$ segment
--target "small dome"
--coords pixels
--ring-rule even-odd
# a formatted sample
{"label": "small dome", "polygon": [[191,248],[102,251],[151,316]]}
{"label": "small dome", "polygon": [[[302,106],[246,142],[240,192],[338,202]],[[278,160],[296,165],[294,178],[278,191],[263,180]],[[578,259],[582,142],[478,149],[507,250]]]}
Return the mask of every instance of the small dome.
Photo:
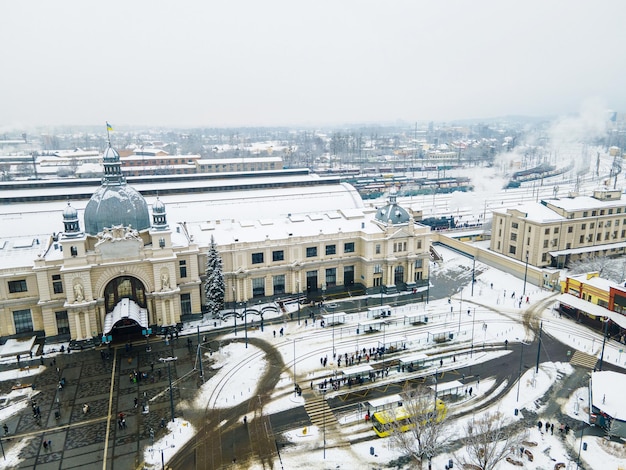
{"label": "small dome", "polygon": [[140,193],[130,186],[123,184],[121,185],[102,185],[92,196],[85,209],[84,215],[85,231],[90,234],[95,235],[105,228],[110,228],[117,225],[130,226],[134,229],[139,231],[150,228],[150,215],[146,201]]}
{"label": "small dome", "polygon": [[108,146],[106,150],[104,151],[103,156],[103,160],[106,161],[119,161],[120,157],[118,152],[112,147]]}
{"label": "small dome", "polygon": [[68,204],[64,210],[63,215],[63,217],[64,221],[68,221],[75,220],[78,218],[78,214],[77,210],[70,205],[69,201]]}
{"label": "small dome", "polygon": [[406,210],[397,204],[396,196],[395,192],[391,192],[389,199],[389,203],[377,211],[375,216],[376,220],[387,225],[404,224],[409,223],[410,217]]}
{"label": "small dome", "polygon": [[160,214],[165,213],[166,209],[164,204],[157,196],[157,199],[152,206],[153,213],[158,214]]}

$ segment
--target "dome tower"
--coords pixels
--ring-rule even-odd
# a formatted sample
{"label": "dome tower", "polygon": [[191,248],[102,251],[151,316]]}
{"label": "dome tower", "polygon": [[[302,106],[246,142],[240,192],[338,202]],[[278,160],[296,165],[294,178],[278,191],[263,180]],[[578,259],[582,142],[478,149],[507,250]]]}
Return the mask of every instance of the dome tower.
{"label": "dome tower", "polygon": [[150,216],[147,203],[140,193],[127,184],[121,170],[121,163],[119,153],[110,146],[110,140],[103,156],[104,174],[101,186],[91,197],[85,209],[84,218],[86,232],[91,235],[96,235],[104,229],[119,226],[131,227],[137,231],[141,231],[150,228]]}

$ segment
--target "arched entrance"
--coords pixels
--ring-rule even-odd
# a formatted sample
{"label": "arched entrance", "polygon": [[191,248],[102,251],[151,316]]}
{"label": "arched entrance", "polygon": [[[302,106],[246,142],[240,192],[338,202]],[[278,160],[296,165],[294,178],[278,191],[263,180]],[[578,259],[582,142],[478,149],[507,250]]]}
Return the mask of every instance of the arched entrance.
{"label": "arched entrance", "polygon": [[105,302],[105,309],[104,334],[116,337],[123,335],[125,339],[131,336],[140,335],[142,330],[148,328],[149,323],[145,288],[142,282],[137,278],[130,276],[121,276],[112,280],[106,285],[104,294]]}

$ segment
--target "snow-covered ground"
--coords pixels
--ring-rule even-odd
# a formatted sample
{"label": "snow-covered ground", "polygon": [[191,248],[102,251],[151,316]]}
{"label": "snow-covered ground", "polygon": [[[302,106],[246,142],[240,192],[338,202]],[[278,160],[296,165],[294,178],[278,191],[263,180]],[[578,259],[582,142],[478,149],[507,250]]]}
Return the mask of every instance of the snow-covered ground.
{"label": "snow-covered ground", "polygon": [[[319,322],[283,322],[284,336],[274,334],[273,327],[248,332],[248,336],[262,338],[273,344],[282,355],[286,366],[274,392],[275,399],[265,407],[264,413],[268,414],[301,406],[304,398],[292,394],[294,368],[301,387],[314,384],[337,367],[333,358],[333,348],[339,355],[396,341],[406,346],[406,354],[433,349],[426,328],[407,328],[402,319],[406,316],[426,313],[429,317],[428,330],[454,331],[452,345],[468,347],[473,344],[472,354],[442,355],[443,364],[433,364],[432,372],[462,367],[493,359],[508,352],[480,347],[493,343],[530,341],[520,320],[525,310],[544,302],[541,314],[544,331],[576,349],[598,356],[602,343],[602,336],[555,314],[549,297],[554,294],[527,283],[526,290],[529,301],[524,298],[520,307],[519,298],[524,287],[522,280],[476,262],[477,278],[472,296],[470,275],[464,288],[450,298],[432,302],[392,308],[391,323],[382,333],[356,335],[357,324],[367,320],[366,312],[346,315],[345,324],[322,328]],[[379,439],[358,413],[337,415],[339,434],[327,435],[315,426],[292,430],[278,439],[295,443],[280,450],[283,469],[380,468],[400,456],[391,439]],[[522,419],[524,408],[541,414],[543,410],[536,404],[552,385],[573,371],[569,363],[543,362],[537,374],[534,367],[524,373],[519,384],[504,397],[494,400],[486,393],[493,387],[493,379],[485,377],[471,385],[474,393],[450,407],[450,435],[461,436],[469,418],[455,419],[454,413],[489,403],[489,412],[500,411],[508,422]],[[255,385],[268,366],[262,353],[252,345],[247,348],[241,343],[229,343],[212,355],[213,367],[219,369],[214,377],[203,385],[194,401],[181,403],[182,407],[230,407],[255,395]],[[582,447],[578,436],[571,432],[564,439],[558,434],[542,433],[534,426],[528,430],[528,440],[537,444],[529,448],[534,456],[533,463],[524,458],[524,469],[553,469],[558,462],[577,468],[568,455],[576,455]],[[148,468],[161,468],[161,451],[166,462],[196,431],[188,422],[179,419],[168,424],[169,434],[145,449],[144,458]],[[619,469],[626,459],[623,446],[613,446],[602,438],[585,436],[586,449],[579,454],[588,469]],[[568,400],[559,404],[562,412],[580,421],[587,421],[588,389],[584,388],[573,392]],[[438,276],[446,276],[446,270],[471,272],[472,260],[443,248],[445,264],[434,267]],[[0,410],[0,420],[23,409],[34,392],[28,387],[7,395],[8,406]],[[626,355],[622,355],[616,342],[608,342],[605,349],[604,361],[625,367]],[[4,372],[0,380],[19,379],[26,383],[30,374],[43,370],[45,365],[36,370]],[[19,447],[28,444],[26,439],[7,450],[7,466],[16,465]],[[185,331],[211,331],[214,322],[200,321],[185,326]],[[433,469],[444,469],[452,454],[444,450],[433,462]],[[507,462],[502,462],[496,470],[515,468]],[[218,393],[214,384],[218,381],[226,386]],[[393,380],[397,371],[391,371],[385,380]],[[323,367],[319,360],[328,357],[328,365]],[[244,358],[250,359],[242,369],[240,363]]]}

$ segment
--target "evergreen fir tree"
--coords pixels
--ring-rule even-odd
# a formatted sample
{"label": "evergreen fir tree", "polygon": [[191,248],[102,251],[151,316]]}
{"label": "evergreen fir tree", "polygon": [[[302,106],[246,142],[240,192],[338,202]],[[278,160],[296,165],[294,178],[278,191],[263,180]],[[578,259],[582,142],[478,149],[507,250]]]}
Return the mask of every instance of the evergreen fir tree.
{"label": "evergreen fir tree", "polygon": [[224,308],[225,288],[222,259],[217,249],[213,236],[212,235],[210,246],[207,255],[206,277],[205,288],[207,310],[212,318],[217,318],[220,311]]}

